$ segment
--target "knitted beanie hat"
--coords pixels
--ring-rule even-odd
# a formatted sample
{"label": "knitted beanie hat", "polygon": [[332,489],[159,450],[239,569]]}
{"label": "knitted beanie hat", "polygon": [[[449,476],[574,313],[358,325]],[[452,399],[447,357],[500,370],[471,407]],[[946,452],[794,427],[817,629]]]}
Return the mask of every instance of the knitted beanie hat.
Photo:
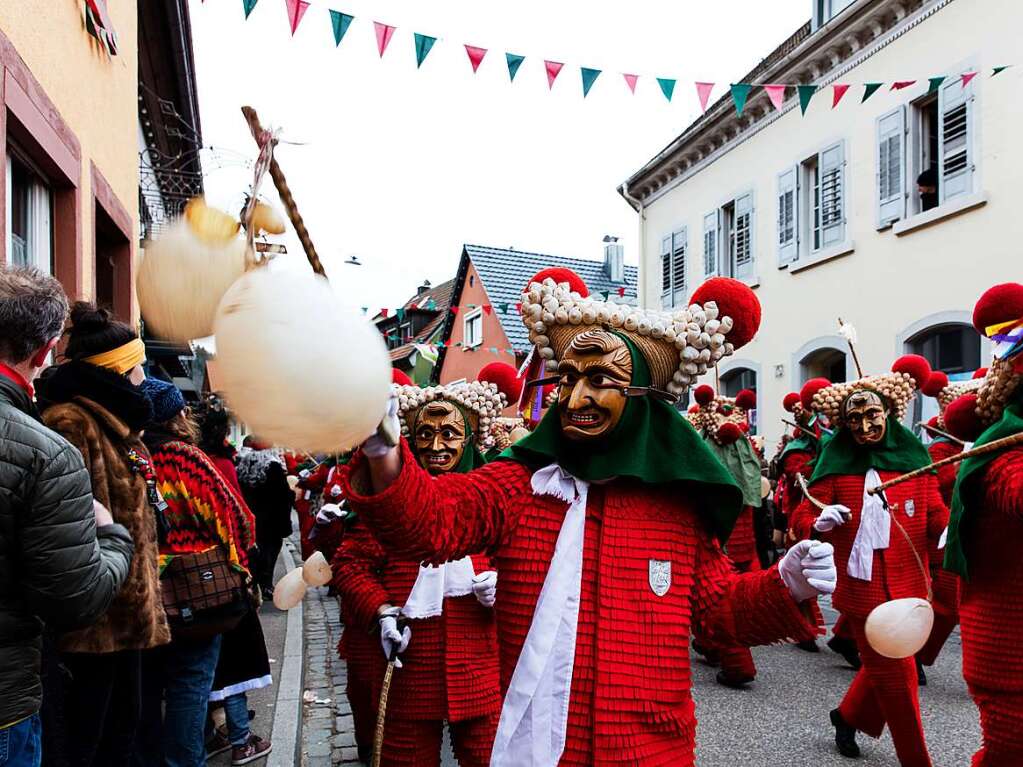
{"label": "knitted beanie hat", "polygon": [[183,396],[175,385],[155,378],[146,378],[140,386],[141,391],[150,401],[153,407],[155,423],[164,423],[170,420],[184,409],[186,405]]}

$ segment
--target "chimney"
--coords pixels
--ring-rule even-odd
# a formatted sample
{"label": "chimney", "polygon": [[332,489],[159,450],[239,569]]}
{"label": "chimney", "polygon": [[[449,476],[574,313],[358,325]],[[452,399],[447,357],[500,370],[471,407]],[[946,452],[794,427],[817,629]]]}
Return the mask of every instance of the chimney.
{"label": "chimney", "polygon": [[417,295],[422,295],[431,289],[432,286],[430,281],[427,278],[417,289]]}
{"label": "chimney", "polygon": [[618,241],[618,237],[610,235],[605,235],[603,239],[604,247],[604,271],[609,280],[613,283],[624,283],[624,248]]}

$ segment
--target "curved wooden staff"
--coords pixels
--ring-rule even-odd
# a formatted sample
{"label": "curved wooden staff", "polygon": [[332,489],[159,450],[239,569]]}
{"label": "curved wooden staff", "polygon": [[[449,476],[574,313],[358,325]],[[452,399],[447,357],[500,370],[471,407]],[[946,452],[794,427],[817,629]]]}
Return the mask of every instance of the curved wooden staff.
{"label": "curved wooden staff", "polygon": [[[371,761],[371,767],[380,767],[383,745],[387,707],[390,687],[396,663],[399,653],[395,644],[388,658],[388,663],[382,685],[378,706],[378,713],[374,737],[373,751]],[[404,618],[400,616],[397,622],[398,631],[401,632],[406,624]]]}
{"label": "curved wooden staff", "polygon": [[[282,170],[276,160],[271,154],[269,171],[279,195],[313,270],[317,274],[326,278],[326,273],[318,256],[310,235],[299,212],[295,201]],[[249,106],[243,106],[242,111],[249,126],[255,140],[259,143],[259,136],[264,132],[255,109]]]}
{"label": "curved wooden staff", "polygon": [[937,436],[948,440],[961,446],[965,446],[966,442],[936,427],[930,425],[922,421],[917,423],[918,426]]}

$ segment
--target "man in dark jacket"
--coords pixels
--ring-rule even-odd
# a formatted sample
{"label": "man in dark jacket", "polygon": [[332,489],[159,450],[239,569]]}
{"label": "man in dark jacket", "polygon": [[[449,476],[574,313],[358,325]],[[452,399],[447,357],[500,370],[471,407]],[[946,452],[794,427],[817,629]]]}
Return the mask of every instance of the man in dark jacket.
{"label": "man in dark jacket", "polygon": [[41,647],[44,626],[59,631],[88,624],[104,612],[126,579],[133,554],[132,538],[122,526],[114,524],[109,512],[93,500],[89,479],[80,454],[71,444],[39,422],[33,403],[33,381],[45,365],[60,336],[68,311],[68,302],[57,280],[33,269],[0,269],[0,755],[6,756],[5,765],[34,767],[40,763]]}

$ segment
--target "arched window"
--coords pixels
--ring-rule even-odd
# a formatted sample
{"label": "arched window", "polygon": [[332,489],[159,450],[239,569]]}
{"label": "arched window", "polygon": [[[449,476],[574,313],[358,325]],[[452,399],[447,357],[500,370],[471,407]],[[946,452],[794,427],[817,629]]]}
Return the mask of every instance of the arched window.
{"label": "arched window", "polygon": [[[757,390],[757,374],[755,370],[743,367],[735,367],[720,375],[720,388],[723,395],[729,397],[735,397],[742,389]],[[757,434],[757,423],[756,410],[750,414],[750,434]]]}
{"label": "arched window", "polygon": [[[970,378],[975,370],[981,367],[981,337],[971,325],[956,323],[947,323],[929,327],[910,337],[906,343],[907,351],[925,357],[933,369],[947,373],[952,380],[961,380]],[[925,421],[938,412],[938,403],[931,397],[917,397],[913,412],[914,422]]]}
{"label": "arched window", "polygon": [[804,384],[812,378],[823,377],[833,382],[845,382],[847,378],[846,374],[847,368],[847,357],[846,352],[835,348],[821,348],[813,351],[802,358],[799,363],[800,371],[800,383]]}

